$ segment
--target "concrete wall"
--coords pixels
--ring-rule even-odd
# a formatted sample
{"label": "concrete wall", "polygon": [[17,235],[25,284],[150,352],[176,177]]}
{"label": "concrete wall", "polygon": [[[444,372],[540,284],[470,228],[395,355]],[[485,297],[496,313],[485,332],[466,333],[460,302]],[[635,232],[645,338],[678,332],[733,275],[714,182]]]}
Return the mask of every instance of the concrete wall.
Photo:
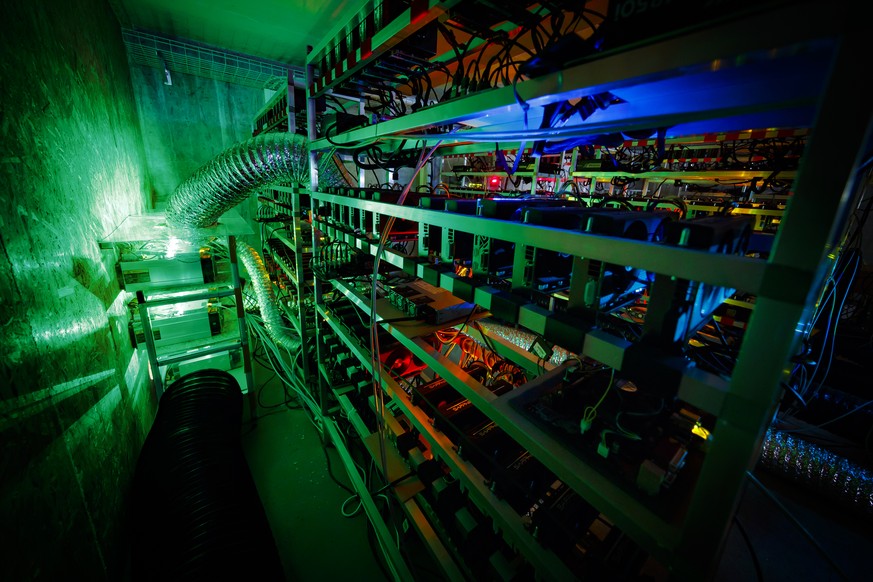
{"label": "concrete wall", "polygon": [[111,251],[101,251],[97,242],[129,215],[143,212],[149,189],[144,151],[119,24],[105,0],[82,0],[74,3],[9,0],[2,2],[0,136],[0,388],[0,537],[4,559],[0,561],[1,580],[119,580],[125,567],[125,500],[139,448],[153,417],[155,405],[145,370],[133,357]]}
{"label": "concrete wall", "polygon": [[[153,187],[151,206],[161,211],[178,185],[190,176],[202,165],[226,149],[251,137],[254,118],[265,102],[264,90],[176,72],[171,73],[172,85],[164,85],[164,71],[131,63],[131,73]],[[251,205],[243,202],[237,209],[243,217],[251,217]]]}

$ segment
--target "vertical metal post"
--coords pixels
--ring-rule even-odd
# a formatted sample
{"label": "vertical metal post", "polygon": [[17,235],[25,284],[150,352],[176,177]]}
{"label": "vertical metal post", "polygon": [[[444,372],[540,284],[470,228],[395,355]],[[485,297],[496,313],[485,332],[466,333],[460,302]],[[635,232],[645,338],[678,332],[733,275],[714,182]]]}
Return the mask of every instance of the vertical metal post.
{"label": "vertical metal post", "polygon": [[[554,192],[558,192],[565,182],[570,179],[570,165],[567,161],[567,151],[565,150],[561,152],[560,161],[558,173],[555,180]],[[565,180],[562,176],[562,170],[566,170],[567,174],[567,179]]]}
{"label": "vertical metal post", "polygon": [[441,240],[440,257],[443,262],[450,263],[454,260],[454,250],[455,230],[448,227],[443,227],[441,230]]}
{"label": "vertical metal post", "polygon": [[298,105],[296,102],[295,88],[293,80],[293,72],[289,69],[286,87],[286,117],[288,121],[288,133],[295,134],[297,129],[296,126],[296,112]]}
{"label": "vertical metal post", "polygon": [[228,244],[231,274],[234,293],[239,331],[240,344],[243,354],[243,361],[244,371],[247,387],[247,397],[250,409],[250,420],[257,421],[257,400],[255,396],[255,387],[253,375],[252,358],[248,338],[242,290],[242,284],[240,276],[235,235],[229,235]]}
{"label": "vertical metal post", "polygon": [[[307,134],[310,144],[317,139],[316,110],[316,101],[311,92],[314,85],[315,71],[313,64],[307,64],[305,68],[307,101],[306,105],[307,119]],[[318,191],[317,154],[314,150],[310,149],[309,153],[310,171],[310,193]],[[326,404],[325,393],[329,388],[321,374],[315,374],[315,380],[317,388],[317,401],[322,412],[326,412]],[[313,274],[313,302],[318,305],[323,305],[322,284],[318,277]],[[316,314],[314,341],[317,362],[323,362],[321,346],[319,341],[318,318]],[[313,224],[312,235],[312,248],[315,253],[316,239],[316,231]],[[304,361],[309,357],[306,344],[302,343]],[[313,378],[309,376],[303,380],[308,388],[311,385]],[[310,202],[313,214],[315,210],[315,198],[310,195]],[[307,46],[307,54],[312,51],[312,46]]]}
{"label": "vertical metal post", "polygon": [[431,166],[431,162],[429,161],[416,176],[416,191],[422,186],[430,186],[429,169]]}
{"label": "vertical metal post", "polygon": [[570,283],[568,291],[568,303],[567,308],[568,312],[578,312],[590,306],[586,305],[585,300],[585,295],[586,287],[589,283],[590,279],[588,275],[589,260],[585,259],[584,257],[574,256],[572,260],[572,264],[570,278]]}
{"label": "vertical metal post", "polygon": [[380,238],[382,230],[382,217],[378,212],[374,211],[372,214],[372,233],[371,233],[374,238]]}
{"label": "vertical metal post", "polygon": [[163,381],[161,377],[151,324],[148,312],[148,306],[143,291],[136,291],[137,301],[146,344],[147,353],[149,358],[149,364],[152,371],[153,380],[155,385],[155,391],[158,403],[164,390]]}
{"label": "vertical metal post", "polygon": [[579,148],[575,147],[572,151],[570,163],[568,170],[568,180],[575,183],[575,178],[573,174],[577,166],[579,152]]}
{"label": "vertical metal post", "polygon": [[[366,171],[362,167],[358,171],[358,184],[360,188],[364,188],[366,184],[365,179],[365,175]],[[361,100],[358,105],[359,115],[365,115],[365,101]]]}
{"label": "vertical metal post", "polygon": [[418,233],[418,255],[422,257],[427,257],[429,252],[429,243],[428,238],[430,234],[430,229],[428,224],[423,222],[419,222]]}
{"label": "vertical metal post", "polygon": [[[294,270],[297,281],[297,303],[296,314],[299,322],[301,341],[301,349],[306,353],[306,347],[313,332],[307,325],[306,312],[304,308],[304,299],[306,287],[304,268],[304,245],[301,224],[302,217],[301,198],[301,190],[295,186],[291,195],[292,201],[292,219],[294,251],[295,255]],[[307,382],[311,374],[311,368],[309,358],[303,356],[302,360],[303,382]]]}
{"label": "vertical metal post", "polygon": [[[532,172],[531,195],[536,195],[537,193],[538,176],[539,174],[540,157],[535,157]],[[518,155],[522,154],[520,151]]]}
{"label": "vertical metal post", "polygon": [[488,276],[490,269],[490,260],[492,241],[490,237],[483,236],[478,234],[474,234],[472,265],[472,270],[475,275]]}
{"label": "vertical metal post", "polygon": [[512,284],[512,290],[527,289],[532,287],[536,254],[537,249],[528,245],[516,242],[513,259]]}

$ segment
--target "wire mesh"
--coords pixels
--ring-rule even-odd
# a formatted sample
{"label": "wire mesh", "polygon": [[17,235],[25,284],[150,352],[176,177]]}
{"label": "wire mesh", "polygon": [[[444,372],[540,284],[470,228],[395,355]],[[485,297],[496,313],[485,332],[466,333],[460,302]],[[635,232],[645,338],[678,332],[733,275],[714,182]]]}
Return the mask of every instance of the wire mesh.
{"label": "wire mesh", "polygon": [[169,71],[190,74],[240,85],[277,90],[287,84],[289,72],[296,78],[303,79],[304,73],[301,68],[219,49],[184,40],[126,28],[122,28],[122,35],[129,58],[135,64],[162,69],[166,67]]}

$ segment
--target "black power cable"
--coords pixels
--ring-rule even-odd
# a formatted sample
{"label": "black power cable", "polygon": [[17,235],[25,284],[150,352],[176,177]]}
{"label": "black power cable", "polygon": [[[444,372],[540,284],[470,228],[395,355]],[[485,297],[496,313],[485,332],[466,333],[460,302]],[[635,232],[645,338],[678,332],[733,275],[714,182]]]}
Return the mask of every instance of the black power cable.
{"label": "black power cable", "polygon": [[328,475],[331,479],[335,483],[344,490],[353,495],[357,494],[352,488],[338,480],[338,478],[334,475],[330,458],[328,452],[328,448],[326,440],[323,435],[321,436],[322,448],[326,461]]}
{"label": "black power cable", "polygon": [[756,551],[745,529],[737,517],[734,515],[734,523],[738,531],[743,539],[749,551],[758,582],[763,582],[764,578],[762,568]]}
{"label": "black power cable", "polygon": [[812,534],[787,508],[752,472],[747,471],[746,475],[761,491],[772,502],[793,522],[810,543],[841,578],[845,580],[849,581],[850,579]]}

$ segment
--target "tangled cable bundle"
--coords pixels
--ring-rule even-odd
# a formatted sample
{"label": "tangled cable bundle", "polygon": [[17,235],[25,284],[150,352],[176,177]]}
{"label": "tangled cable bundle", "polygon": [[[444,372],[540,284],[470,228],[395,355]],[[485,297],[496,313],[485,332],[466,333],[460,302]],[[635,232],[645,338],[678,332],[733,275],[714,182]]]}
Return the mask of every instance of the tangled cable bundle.
{"label": "tangled cable bundle", "polygon": [[456,341],[463,352],[469,356],[469,358],[484,362],[484,363],[490,371],[502,360],[499,355],[485,348],[471,337],[463,333]]}
{"label": "tangled cable bundle", "polygon": [[479,364],[485,367],[490,382],[503,378],[516,385],[526,382],[527,378],[522,369],[501,357],[496,353],[486,348],[468,335],[460,332],[445,330],[439,330],[434,333],[438,341],[443,344],[456,344],[464,354],[461,363],[462,367]]}

